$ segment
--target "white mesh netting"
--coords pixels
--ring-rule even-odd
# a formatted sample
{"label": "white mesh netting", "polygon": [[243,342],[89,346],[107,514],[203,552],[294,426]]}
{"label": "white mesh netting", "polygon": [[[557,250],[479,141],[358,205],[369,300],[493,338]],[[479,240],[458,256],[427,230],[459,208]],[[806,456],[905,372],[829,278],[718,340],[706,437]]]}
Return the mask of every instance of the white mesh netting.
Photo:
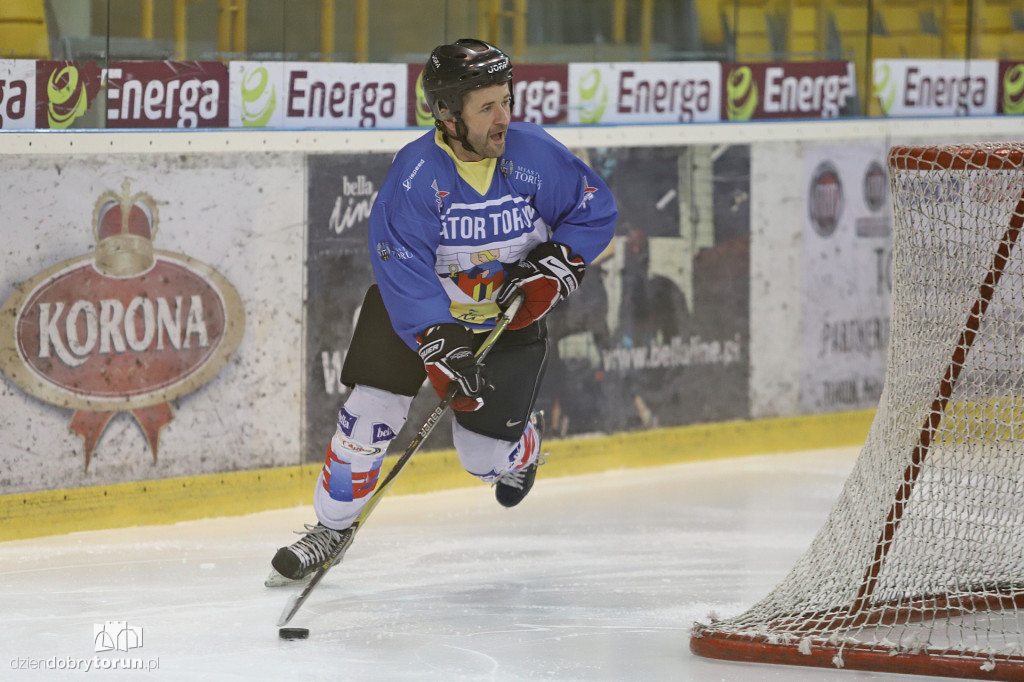
{"label": "white mesh netting", "polygon": [[711,657],[997,679],[1024,679],[1024,636],[1024,503],[1024,242],[1019,236],[1024,220],[1024,143],[989,145],[893,148],[888,159],[895,214],[891,332],[885,387],[868,438],[838,500],[812,544],[787,577],[762,601],[738,617],[695,626],[690,648]]}

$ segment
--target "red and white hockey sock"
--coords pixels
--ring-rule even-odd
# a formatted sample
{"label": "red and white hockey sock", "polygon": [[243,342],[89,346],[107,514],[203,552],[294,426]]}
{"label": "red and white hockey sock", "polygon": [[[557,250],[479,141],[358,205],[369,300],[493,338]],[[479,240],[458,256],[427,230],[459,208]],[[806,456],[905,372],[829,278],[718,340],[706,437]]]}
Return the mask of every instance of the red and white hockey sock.
{"label": "red and white hockey sock", "polygon": [[348,527],[354,521],[376,487],[382,463],[389,444],[405,421],[412,398],[358,385],[339,412],[337,428],[327,448],[325,462],[314,491],[314,509],[320,522],[332,529],[340,530]]}
{"label": "red and white hockey sock", "polygon": [[535,462],[539,455],[541,439],[539,434],[532,423],[528,423],[526,429],[509,456],[511,466],[504,473],[521,469]]}

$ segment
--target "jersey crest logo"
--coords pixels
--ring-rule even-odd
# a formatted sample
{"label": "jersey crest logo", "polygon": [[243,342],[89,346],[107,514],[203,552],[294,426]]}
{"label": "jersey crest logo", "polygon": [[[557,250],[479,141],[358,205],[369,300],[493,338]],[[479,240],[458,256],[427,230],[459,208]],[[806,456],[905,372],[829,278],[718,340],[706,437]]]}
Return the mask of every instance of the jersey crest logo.
{"label": "jersey crest logo", "polygon": [[496,261],[489,261],[466,271],[454,273],[450,276],[453,281],[463,293],[477,301],[491,300],[504,281],[504,269],[501,263]]}
{"label": "jersey crest logo", "polygon": [[594,198],[595,193],[598,191],[598,188],[590,186],[585,175],[584,178],[584,185],[583,196],[579,205],[578,208],[585,208],[588,201]]}
{"label": "jersey crest logo", "polygon": [[435,199],[436,197],[439,212],[443,212],[443,199],[450,194],[448,191],[439,190],[436,179],[431,183],[431,188],[435,190]]}
{"label": "jersey crest logo", "polygon": [[404,247],[400,245],[396,247],[392,245],[390,241],[383,241],[376,244],[377,253],[382,261],[388,261],[393,256],[401,260],[409,260],[414,256]]}
{"label": "jersey crest logo", "polygon": [[503,177],[507,179],[512,175],[514,166],[512,160],[502,159],[500,163],[500,171]]}

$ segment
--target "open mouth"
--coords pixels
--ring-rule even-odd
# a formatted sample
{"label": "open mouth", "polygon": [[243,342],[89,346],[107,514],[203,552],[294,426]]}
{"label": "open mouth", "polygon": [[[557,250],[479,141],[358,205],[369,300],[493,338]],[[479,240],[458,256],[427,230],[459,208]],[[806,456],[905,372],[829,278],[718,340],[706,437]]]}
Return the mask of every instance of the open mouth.
{"label": "open mouth", "polygon": [[495,143],[503,143],[505,136],[505,130],[491,134],[490,137],[491,141]]}

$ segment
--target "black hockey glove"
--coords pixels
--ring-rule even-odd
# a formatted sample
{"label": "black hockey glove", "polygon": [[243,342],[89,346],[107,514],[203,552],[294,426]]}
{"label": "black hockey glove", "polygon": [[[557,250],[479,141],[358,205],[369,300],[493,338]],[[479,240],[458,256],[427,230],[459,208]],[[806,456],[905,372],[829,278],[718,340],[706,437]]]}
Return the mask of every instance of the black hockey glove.
{"label": "black hockey glove", "polygon": [[510,330],[523,328],[541,318],[571,293],[577,289],[584,275],[586,266],[581,256],[573,256],[567,246],[556,242],[545,242],[532,249],[526,258],[510,266],[506,266],[504,282],[495,299],[499,306],[506,308],[517,290],[524,291],[525,301],[509,325]]}
{"label": "black hockey glove", "polygon": [[416,337],[419,342],[419,354],[423,361],[432,385],[439,397],[443,399],[453,382],[458,386],[457,395],[451,405],[456,411],[476,411],[484,405],[482,395],[487,387],[483,364],[478,363],[472,351],[472,332],[456,323],[445,323],[429,327]]}

